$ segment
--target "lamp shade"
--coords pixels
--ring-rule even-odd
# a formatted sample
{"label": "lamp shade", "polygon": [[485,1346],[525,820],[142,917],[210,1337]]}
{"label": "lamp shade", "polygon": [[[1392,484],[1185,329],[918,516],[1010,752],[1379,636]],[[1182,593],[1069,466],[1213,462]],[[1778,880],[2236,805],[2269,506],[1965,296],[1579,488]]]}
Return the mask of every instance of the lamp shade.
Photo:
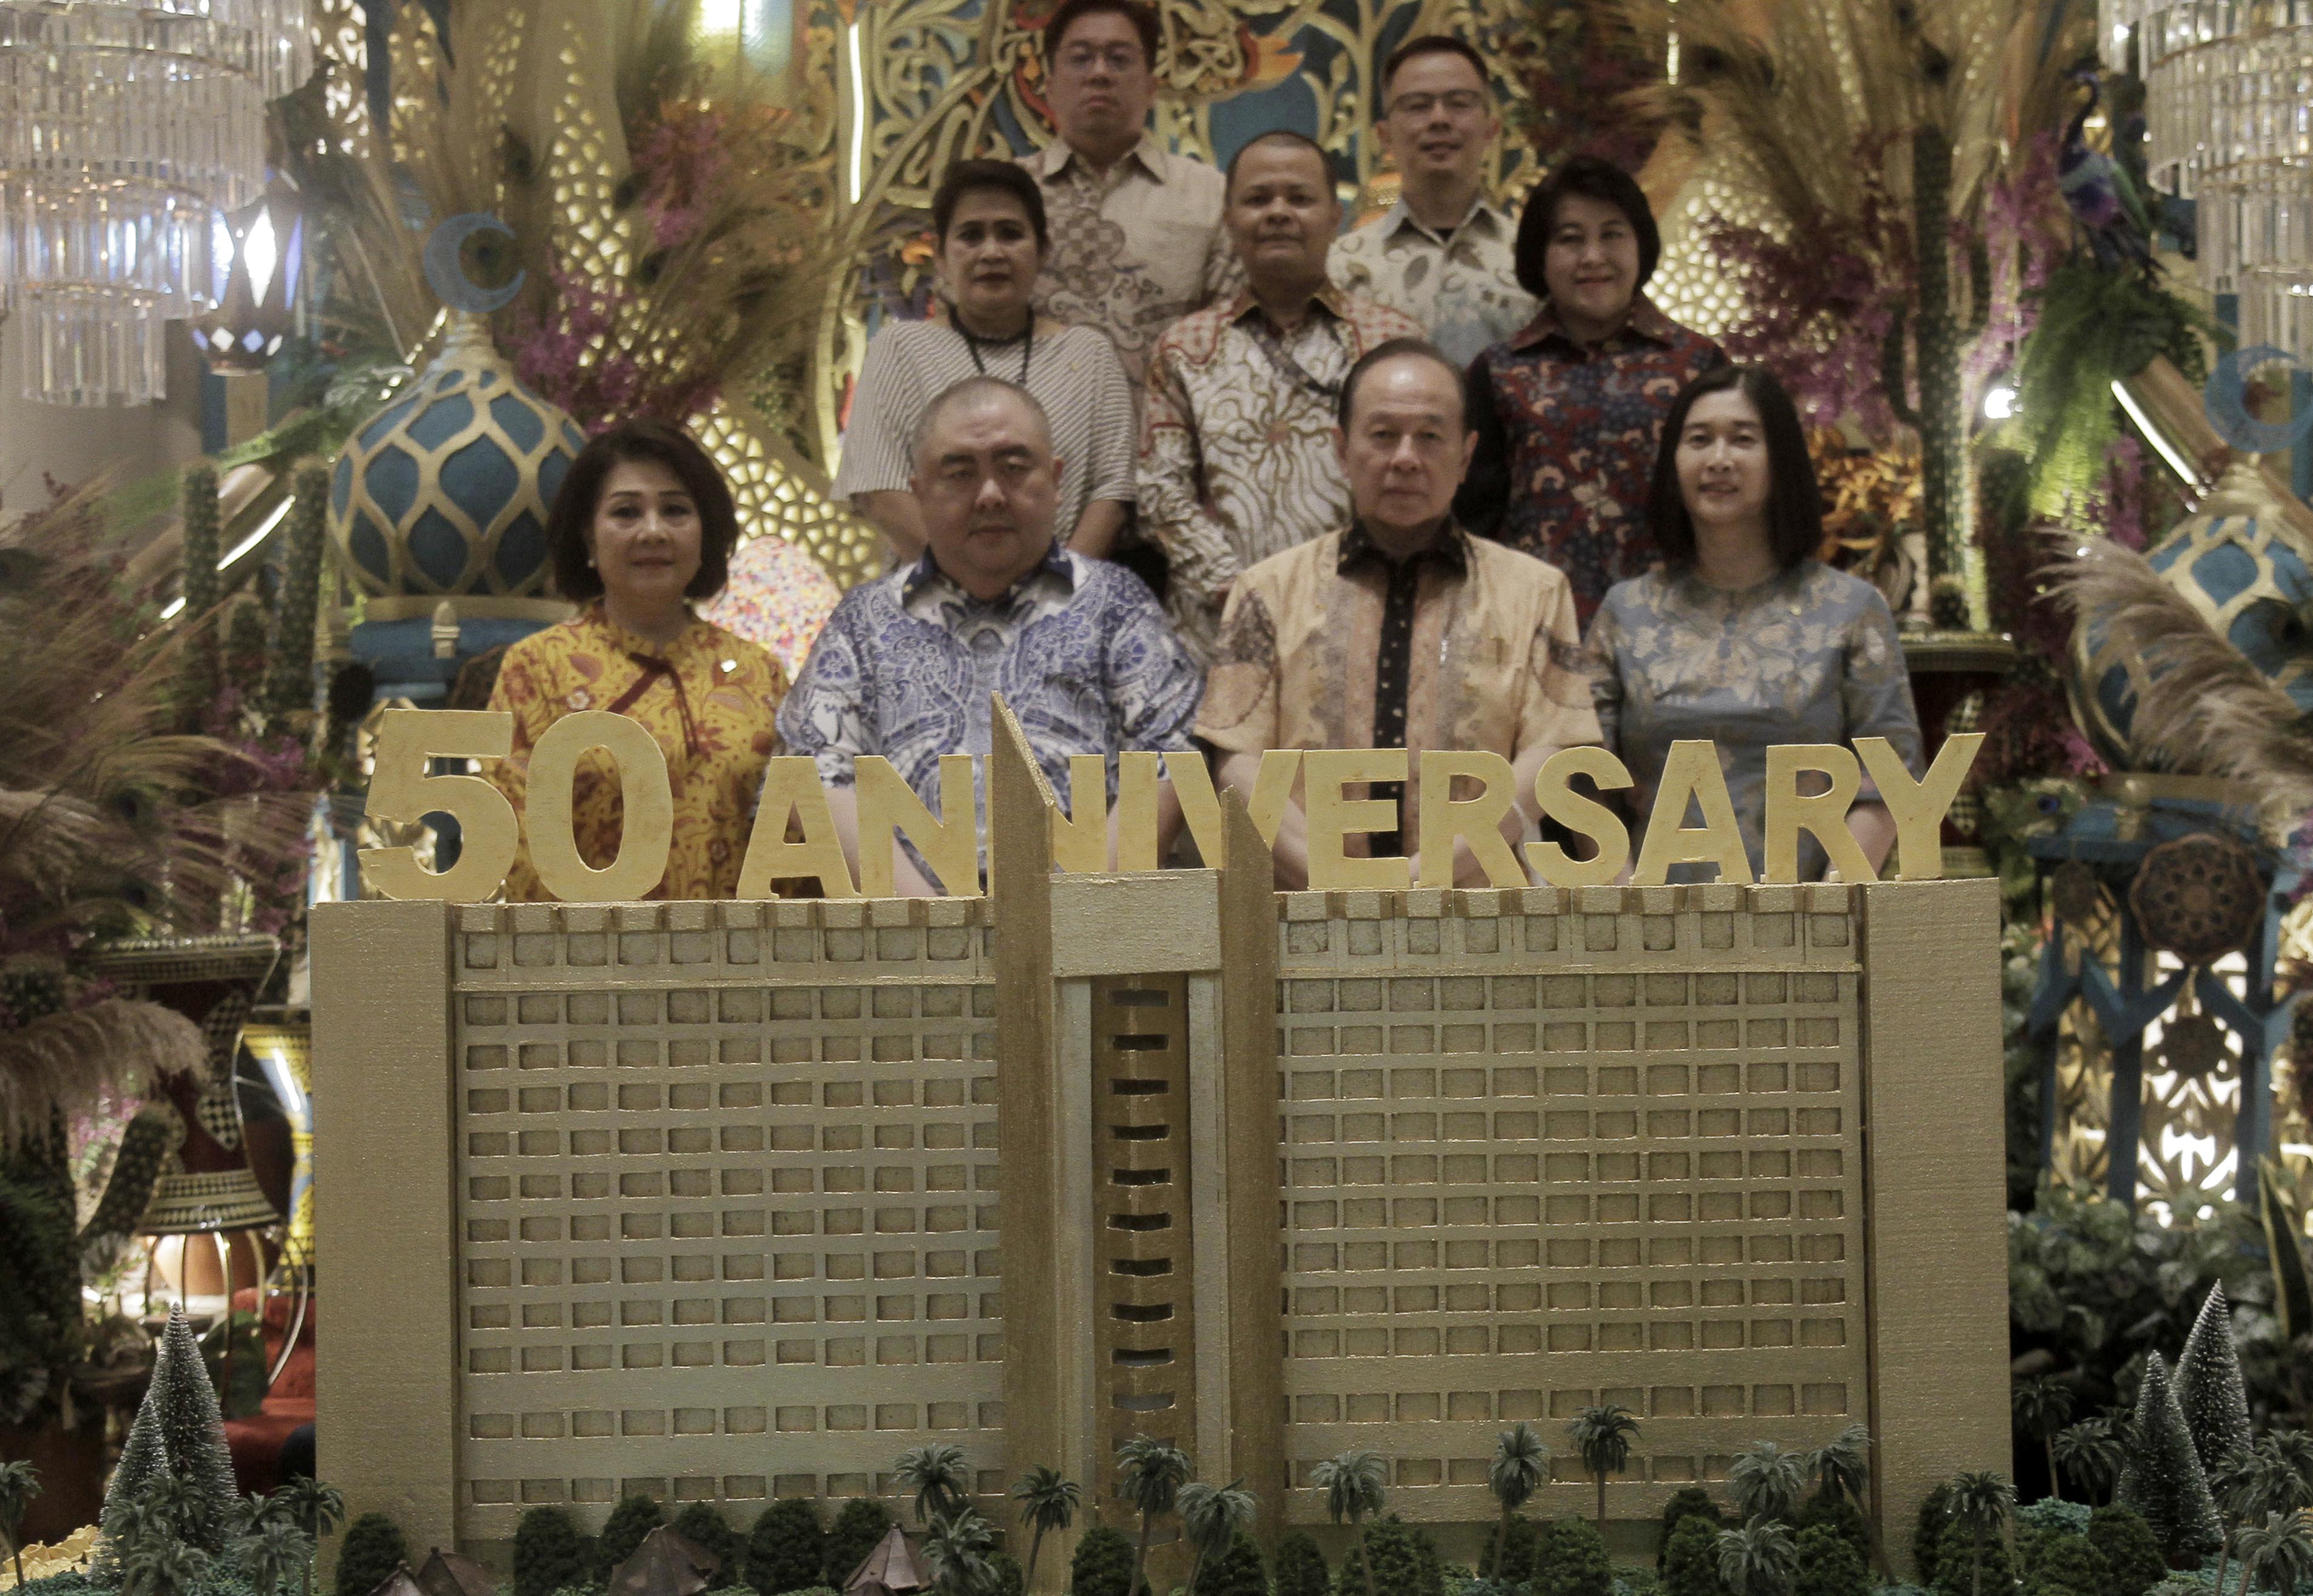
{"label": "lamp shade", "polygon": [[216,308],[194,324],[194,338],[213,372],[224,374],[260,372],[297,327],[303,268],[304,220],[295,193],[277,179],[258,200],[238,211],[212,213],[209,292]]}

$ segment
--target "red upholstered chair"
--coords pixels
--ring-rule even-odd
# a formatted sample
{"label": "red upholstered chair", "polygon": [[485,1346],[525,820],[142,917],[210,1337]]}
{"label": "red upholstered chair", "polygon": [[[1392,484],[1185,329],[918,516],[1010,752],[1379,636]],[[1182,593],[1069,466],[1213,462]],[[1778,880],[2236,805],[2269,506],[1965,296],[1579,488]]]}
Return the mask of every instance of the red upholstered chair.
{"label": "red upholstered chair", "polygon": [[[240,1491],[264,1494],[279,1486],[278,1468],[281,1447],[292,1431],[316,1419],[314,1372],[317,1302],[309,1302],[295,1348],[258,1413],[225,1422],[224,1429]],[[268,1365],[278,1360],[294,1305],[294,1297],[277,1294],[266,1302],[262,1321],[263,1337]],[[255,1310],[257,1293],[245,1287],[233,1297],[233,1311],[245,1313]]]}

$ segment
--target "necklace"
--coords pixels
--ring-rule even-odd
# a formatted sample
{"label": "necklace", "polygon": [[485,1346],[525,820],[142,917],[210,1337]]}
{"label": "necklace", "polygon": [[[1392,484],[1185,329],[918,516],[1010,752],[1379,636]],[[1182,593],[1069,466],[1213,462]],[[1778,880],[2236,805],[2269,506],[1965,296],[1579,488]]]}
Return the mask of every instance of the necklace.
{"label": "necklace", "polygon": [[950,320],[964,339],[976,372],[983,376],[988,373],[981,353],[983,342],[991,349],[1001,349],[1017,341],[1022,345],[1023,355],[1016,382],[1022,389],[1026,387],[1033,345],[1034,312],[1031,310],[1027,324],[1022,333],[1009,338],[981,339],[966,327],[959,314],[952,315]]}

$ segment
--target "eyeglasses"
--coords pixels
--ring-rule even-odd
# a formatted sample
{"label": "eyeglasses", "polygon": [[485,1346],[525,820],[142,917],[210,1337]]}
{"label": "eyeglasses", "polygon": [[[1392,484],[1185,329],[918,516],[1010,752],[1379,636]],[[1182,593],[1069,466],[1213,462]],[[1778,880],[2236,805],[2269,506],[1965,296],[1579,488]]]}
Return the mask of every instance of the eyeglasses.
{"label": "eyeglasses", "polygon": [[1115,44],[1104,48],[1089,45],[1076,46],[1062,51],[1058,58],[1060,66],[1077,75],[1088,74],[1104,62],[1112,73],[1121,75],[1139,69],[1143,64],[1142,53],[1137,47],[1127,44]]}
{"label": "eyeglasses", "polygon": [[1438,94],[1417,92],[1400,96],[1389,108],[1389,113],[1416,118],[1428,116],[1441,104],[1450,113],[1456,116],[1466,116],[1482,110],[1487,97],[1479,91],[1461,90]]}

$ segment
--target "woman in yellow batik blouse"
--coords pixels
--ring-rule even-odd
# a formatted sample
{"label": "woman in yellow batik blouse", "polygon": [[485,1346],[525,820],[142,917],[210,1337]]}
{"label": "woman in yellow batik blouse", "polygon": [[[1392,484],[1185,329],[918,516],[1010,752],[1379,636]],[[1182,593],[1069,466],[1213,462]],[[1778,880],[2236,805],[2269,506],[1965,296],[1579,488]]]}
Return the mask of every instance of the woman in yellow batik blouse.
{"label": "woman in yellow batik blouse", "polygon": [[[523,809],[532,751],[541,735],[562,715],[596,708],[629,716],[646,726],[664,754],[674,802],[667,872],[649,899],[728,899],[734,894],[767,760],[778,750],[774,717],[788,685],[781,667],[763,648],[696,617],[689,601],[711,597],[723,587],[738,531],[734,504],[717,467],[687,433],[659,422],[628,421],[592,439],[569,469],[550,511],[547,536],[558,591],[584,607],[576,616],[517,642],[507,651],[490,703],[515,717],[510,757],[497,762],[491,780]],[[605,868],[617,857],[623,812],[618,775],[604,750],[594,750],[578,761],[571,806],[577,851],[592,868]],[[510,900],[548,899],[525,845],[506,883]]]}

